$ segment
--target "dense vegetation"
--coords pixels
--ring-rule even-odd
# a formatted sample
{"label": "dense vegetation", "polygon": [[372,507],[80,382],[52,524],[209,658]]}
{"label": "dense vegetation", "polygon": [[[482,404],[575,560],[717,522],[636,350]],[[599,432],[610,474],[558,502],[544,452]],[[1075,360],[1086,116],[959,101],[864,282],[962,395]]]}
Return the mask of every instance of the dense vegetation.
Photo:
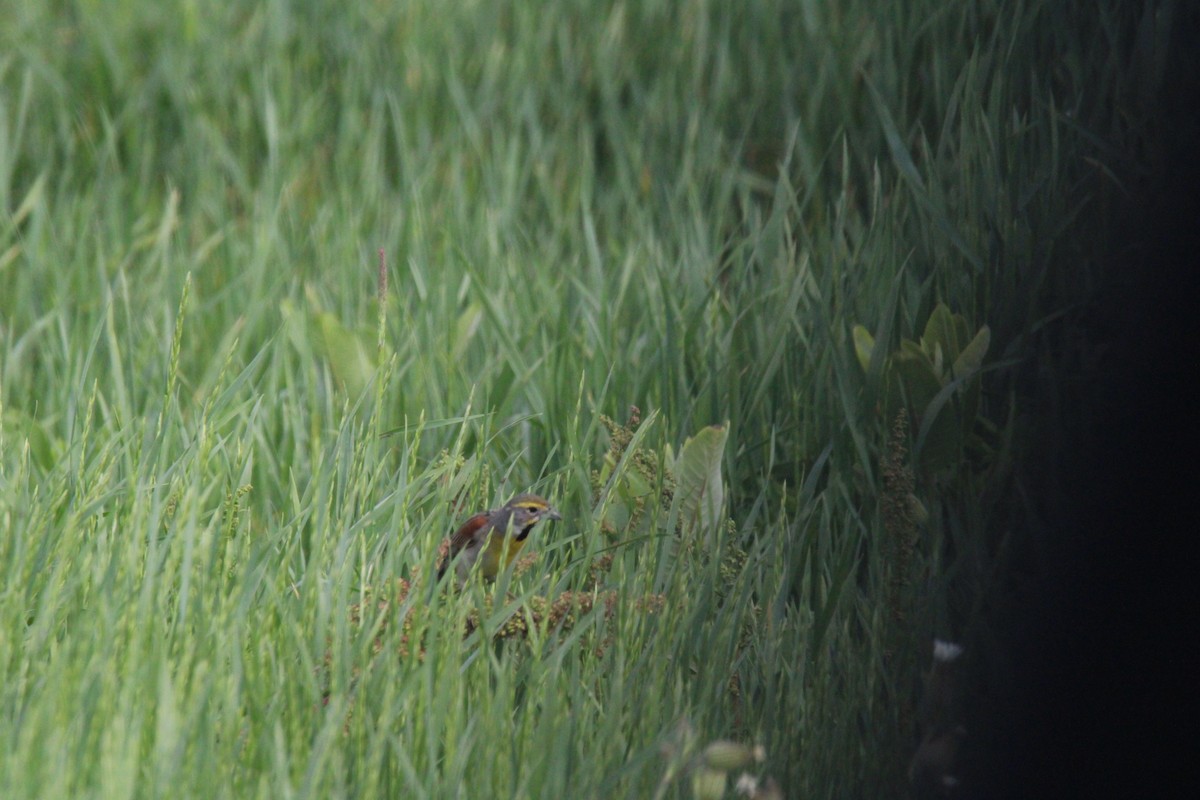
{"label": "dense vegetation", "polygon": [[[1102,281],[1095,233],[1144,133],[1142,111],[1163,80],[1164,19],[1124,4],[971,0],[686,2],[104,2],[0,3],[0,796],[9,797],[689,797],[705,791],[702,750],[717,739],[762,746],[746,769],[794,797],[904,795],[922,675],[935,634],[989,653],[988,616],[1009,590],[1031,530],[1016,469],[1034,437],[1063,416],[1046,376],[1065,380],[1092,356],[1075,323]],[[493,588],[439,595],[424,581],[444,538],[463,515],[531,488],[553,499],[566,519],[537,529],[531,558]]]}

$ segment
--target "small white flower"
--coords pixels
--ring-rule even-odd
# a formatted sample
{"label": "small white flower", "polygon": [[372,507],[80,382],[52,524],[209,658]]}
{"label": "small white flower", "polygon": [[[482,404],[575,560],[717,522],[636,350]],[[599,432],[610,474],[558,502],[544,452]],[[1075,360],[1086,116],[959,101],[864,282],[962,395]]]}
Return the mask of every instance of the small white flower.
{"label": "small white flower", "polygon": [[736,792],[751,798],[756,794],[758,787],[758,783],[757,778],[749,773],[742,773],[737,780],[735,787]]}
{"label": "small white flower", "polygon": [[963,648],[958,644],[938,639],[934,639],[934,660],[940,662],[950,662],[955,660],[961,656],[963,652]]}

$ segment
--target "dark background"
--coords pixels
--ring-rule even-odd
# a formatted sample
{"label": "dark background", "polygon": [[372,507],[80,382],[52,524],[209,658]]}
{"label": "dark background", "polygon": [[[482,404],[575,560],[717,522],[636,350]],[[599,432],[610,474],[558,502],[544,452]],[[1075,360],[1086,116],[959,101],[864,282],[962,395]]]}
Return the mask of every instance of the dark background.
{"label": "dark background", "polygon": [[1118,200],[1096,220],[1096,238],[1111,244],[1103,257],[1106,279],[1099,302],[1084,313],[1084,330],[1101,355],[1080,381],[1062,381],[1051,390],[1078,412],[1065,430],[1040,438],[1045,443],[1025,469],[1047,512],[1045,560],[1027,576],[1032,587],[1019,609],[996,624],[1011,653],[1012,681],[980,704],[968,735],[976,753],[977,779],[963,789],[966,795],[1009,797],[1193,796],[1200,757],[1200,731],[1196,723],[1198,582],[1200,482],[1196,467],[1200,368],[1197,280],[1200,254],[1200,14],[1195,3],[1180,3],[1176,10],[1166,82],[1151,109],[1147,140],[1129,158]]}

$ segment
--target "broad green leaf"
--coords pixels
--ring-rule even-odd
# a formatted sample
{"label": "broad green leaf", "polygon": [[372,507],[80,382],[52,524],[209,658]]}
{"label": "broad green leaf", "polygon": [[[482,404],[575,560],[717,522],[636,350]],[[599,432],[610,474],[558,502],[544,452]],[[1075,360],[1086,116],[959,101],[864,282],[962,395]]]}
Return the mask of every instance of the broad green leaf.
{"label": "broad green leaf", "polygon": [[286,337],[298,351],[304,354],[310,354],[312,344],[307,330],[308,326],[307,318],[296,306],[292,300],[285,298],[279,302],[279,308]]}
{"label": "broad green leaf", "polygon": [[953,378],[964,378],[976,372],[982,366],[983,360],[990,346],[990,328],[984,325],[975,336],[962,350],[958,355],[953,364]]}
{"label": "broad green leaf", "polygon": [[869,331],[862,324],[855,324],[852,329],[852,334],[856,355],[861,366],[864,372],[868,372],[875,343],[874,339]]}
{"label": "broad green leaf", "polygon": [[990,329],[985,325],[964,349],[953,366],[954,376],[967,379],[960,393],[961,403],[962,430],[964,438],[969,436],[975,425],[980,403],[981,389],[981,382],[975,374],[981,367],[990,345]]}
{"label": "broad green leaf", "polygon": [[329,362],[335,378],[352,397],[358,397],[366,387],[373,376],[376,368],[374,356],[375,346],[368,338],[348,329],[330,312],[319,312],[316,317],[322,340],[323,354]]}
{"label": "broad green leaf", "polygon": [[966,319],[962,314],[955,314],[953,319],[957,345],[959,349],[954,356],[957,358],[961,351],[971,339]]}
{"label": "broad green leaf", "polygon": [[[960,344],[956,333],[955,318],[944,303],[938,303],[930,316],[921,339],[921,347],[936,362],[934,355],[940,346],[941,354],[946,361],[953,362],[959,352]],[[940,364],[937,373],[941,374]]]}
{"label": "broad green leaf", "polygon": [[902,340],[900,348],[889,357],[886,367],[885,399],[884,412],[889,426],[901,410],[906,409],[913,414],[917,414],[928,405],[941,389],[941,384],[926,353],[912,340]]}
{"label": "broad green leaf", "polygon": [[901,343],[901,348],[893,354],[890,371],[893,378],[899,379],[906,403],[914,409],[924,408],[940,390],[943,384],[928,354],[911,341],[906,340]]}
{"label": "broad green leaf", "polygon": [[728,423],[705,428],[685,442],[675,466],[676,486],[675,498],[680,510],[680,518],[685,530],[691,529],[710,534],[716,530],[722,519],[724,498],[722,475],[722,458],[728,434]]}

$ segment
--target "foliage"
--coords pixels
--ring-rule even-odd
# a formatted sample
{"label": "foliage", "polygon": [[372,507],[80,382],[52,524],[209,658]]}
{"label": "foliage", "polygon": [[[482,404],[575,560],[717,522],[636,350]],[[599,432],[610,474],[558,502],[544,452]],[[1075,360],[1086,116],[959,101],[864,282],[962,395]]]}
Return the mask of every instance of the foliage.
{"label": "foliage", "polygon": [[[0,733],[0,797],[686,797],[703,743],[729,741],[767,753],[755,772],[787,796],[902,795],[914,736],[902,713],[932,633],[957,638],[995,598],[1022,507],[1006,478],[1023,446],[1022,378],[1088,355],[1075,336],[1078,315],[1099,283],[1090,228],[1115,186],[1114,147],[1144,140],[1142,124],[1161,73],[1124,67],[1159,63],[1162,32],[1120,3],[850,0],[840,3],[514,2],[296,3],[0,2]],[[565,520],[535,534],[536,567],[453,596],[412,589],[462,515],[528,489],[552,498]],[[886,440],[893,419],[875,410],[889,363],[919,419],[912,428],[922,460],[970,447],[973,420],[995,420],[994,453],[969,487],[932,494],[901,579],[889,567],[903,474],[916,467]],[[867,378],[856,362],[854,320],[875,320]],[[963,320],[987,320],[992,342],[978,343]],[[610,421],[636,403],[641,420]]]}
{"label": "foliage", "polygon": [[961,464],[965,445],[975,436],[981,399],[982,383],[979,373],[990,344],[991,330],[985,325],[972,335],[962,314],[952,314],[944,304],[939,303],[929,317],[920,341],[902,339],[897,350],[877,361],[874,337],[860,324],[852,329],[856,353],[861,366],[882,388],[884,419],[894,420],[902,409],[911,414],[919,426],[916,446],[921,464],[929,471],[945,470]]}

